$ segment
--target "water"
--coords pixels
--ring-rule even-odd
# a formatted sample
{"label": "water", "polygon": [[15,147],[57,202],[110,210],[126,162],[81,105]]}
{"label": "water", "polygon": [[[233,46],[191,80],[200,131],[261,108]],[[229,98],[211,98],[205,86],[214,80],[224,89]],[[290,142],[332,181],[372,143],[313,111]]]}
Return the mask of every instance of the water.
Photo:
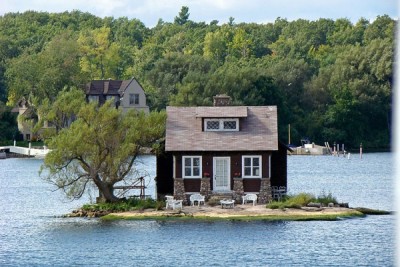
{"label": "water", "polygon": [[[66,213],[90,200],[88,197],[79,201],[69,202],[65,200],[60,192],[52,192],[52,187],[41,180],[37,174],[42,161],[31,159],[9,159],[0,161],[0,266],[189,266],[394,266],[394,231],[395,215],[373,216],[329,222],[189,222],[173,221],[161,222],[152,220],[144,221],[126,221],[104,222],[98,219],[66,218],[54,217]],[[331,192],[341,202],[349,202],[350,206],[361,206],[389,210],[393,210],[392,176],[391,172],[392,160],[390,152],[389,153],[365,154],[362,160],[355,156],[349,159],[328,157],[292,156],[288,158],[288,183],[289,193],[309,192],[316,195]],[[154,186],[153,182],[155,161],[154,157],[143,157],[141,164],[149,173],[148,183],[150,187],[146,194],[154,194]]]}

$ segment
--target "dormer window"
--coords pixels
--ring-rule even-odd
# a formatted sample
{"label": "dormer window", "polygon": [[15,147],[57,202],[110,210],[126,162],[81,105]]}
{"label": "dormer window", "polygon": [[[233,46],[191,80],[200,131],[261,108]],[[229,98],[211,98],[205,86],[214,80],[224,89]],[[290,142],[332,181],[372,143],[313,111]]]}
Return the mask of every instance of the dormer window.
{"label": "dormer window", "polygon": [[204,119],[204,131],[239,131],[239,119],[237,118],[223,118],[225,119],[218,118],[214,118],[212,119]]}

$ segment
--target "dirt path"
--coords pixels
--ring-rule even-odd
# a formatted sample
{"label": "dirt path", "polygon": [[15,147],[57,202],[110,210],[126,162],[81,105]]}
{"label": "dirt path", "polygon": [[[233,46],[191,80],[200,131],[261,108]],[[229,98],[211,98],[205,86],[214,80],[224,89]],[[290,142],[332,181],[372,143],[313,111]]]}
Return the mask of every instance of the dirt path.
{"label": "dirt path", "polygon": [[233,208],[221,208],[221,206],[215,206],[201,205],[200,207],[196,206],[184,206],[182,210],[164,210],[158,211],[152,210],[134,211],[109,214],[114,217],[130,219],[128,218],[154,218],[158,217],[160,218],[177,217],[210,218],[244,218],[244,217],[257,219],[257,217],[265,219],[272,218],[282,218],[286,217],[292,219],[297,216],[300,219],[305,219],[309,218],[311,219],[320,217],[323,218],[331,216],[331,217],[350,216],[360,216],[363,214],[353,209],[336,207],[332,208],[307,208],[305,207],[301,209],[268,209],[263,205],[252,206],[250,203],[246,205],[237,205]]}

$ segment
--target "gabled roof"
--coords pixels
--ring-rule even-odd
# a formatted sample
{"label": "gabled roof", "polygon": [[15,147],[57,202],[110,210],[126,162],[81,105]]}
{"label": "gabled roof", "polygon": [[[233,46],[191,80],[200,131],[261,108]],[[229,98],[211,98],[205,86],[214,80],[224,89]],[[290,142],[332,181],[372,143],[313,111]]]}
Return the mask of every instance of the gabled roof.
{"label": "gabled roof", "polygon": [[130,84],[136,79],[134,78],[133,78],[129,80],[94,80],[86,84],[85,91],[86,95],[118,95],[122,96],[129,85]]}
{"label": "gabled roof", "polygon": [[[278,139],[277,110],[276,106],[230,106],[228,107],[167,107],[166,140],[166,151],[267,151],[278,150]],[[204,118],[232,118],[234,117],[239,118],[239,124],[240,130],[230,132],[204,131],[202,126]]]}
{"label": "gabled roof", "polygon": [[85,93],[89,95],[119,95],[119,90],[121,86],[122,82],[123,81],[117,80],[94,80],[92,81],[86,85],[86,91]]}

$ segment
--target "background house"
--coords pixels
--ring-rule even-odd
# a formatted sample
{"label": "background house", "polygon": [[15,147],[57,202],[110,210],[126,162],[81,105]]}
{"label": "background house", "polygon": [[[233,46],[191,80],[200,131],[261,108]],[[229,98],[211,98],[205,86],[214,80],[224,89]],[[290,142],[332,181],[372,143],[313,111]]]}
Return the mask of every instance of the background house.
{"label": "background house", "polygon": [[165,150],[165,154],[158,156],[157,163],[157,189],[160,197],[165,194],[173,194],[178,199],[186,200],[188,195],[197,192],[209,196],[216,194],[230,195],[235,199],[239,199],[245,193],[254,193],[258,194],[260,202],[264,203],[271,199],[271,186],[287,186],[286,169],[286,147],[278,142],[277,106],[229,106],[230,98],[226,96],[216,96],[214,100],[214,107],[167,107],[167,116]]}
{"label": "background house", "polygon": [[131,109],[142,111],[149,114],[149,108],[146,103],[146,96],[144,91],[142,87],[136,79],[133,78],[129,80],[94,80],[87,84],[85,88],[86,97],[88,102],[96,101],[101,105],[105,103],[108,99],[113,99],[116,107],[121,108],[124,113]]}
{"label": "background house", "polygon": [[14,138],[17,140],[21,140],[20,139],[29,141],[34,140],[37,138],[37,134],[34,134],[32,130],[33,130],[34,125],[38,122],[38,117],[35,111],[28,101],[27,101],[24,96],[23,98],[19,100],[16,106],[12,110],[13,113],[17,113],[18,115],[17,119],[18,125],[18,129],[20,133],[20,136]]}

